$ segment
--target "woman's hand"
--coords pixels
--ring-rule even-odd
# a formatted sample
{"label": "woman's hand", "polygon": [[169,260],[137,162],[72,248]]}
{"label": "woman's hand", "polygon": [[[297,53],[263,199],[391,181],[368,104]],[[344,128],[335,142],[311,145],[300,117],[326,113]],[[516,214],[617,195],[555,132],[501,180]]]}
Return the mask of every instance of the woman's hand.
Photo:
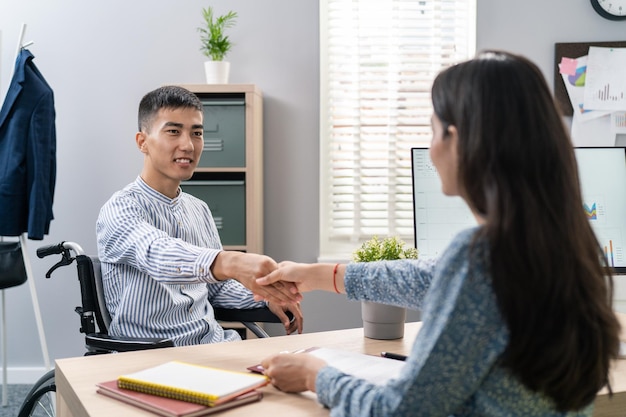
{"label": "woman's hand", "polygon": [[302,296],[297,290],[295,284],[284,282],[277,282],[270,285],[258,285],[257,278],[266,276],[277,268],[278,264],[274,260],[268,256],[250,253],[244,253],[236,251],[222,251],[217,255],[211,269],[213,274],[216,279],[221,280],[232,278],[238,281],[247,288],[253,292],[256,300],[262,299],[281,305],[297,303],[302,300]]}
{"label": "woman's hand", "polygon": [[[288,335],[292,333],[297,330],[298,333],[301,334],[303,329],[303,317],[299,303],[294,304],[278,305],[272,303],[268,303],[268,308],[280,319],[284,326],[285,330]],[[293,315],[293,319],[290,321],[288,316],[284,313],[287,311],[291,312]]]}
{"label": "woman's hand", "polygon": [[343,277],[344,267],[340,267],[338,270],[334,271],[334,264],[315,264],[297,263],[286,261],[278,264],[279,267],[263,277],[256,280],[256,283],[262,286],[283,284],[288,285],[295,285],[298,292],[305,292],[315,290],[319,290],[334,291],[334,284],[340,285],[341,290],[343,287]]}
{"label": "woman's hand", "polygon": [[320,369],[327,365],[325,361],[312,355],[304,353],[297,354],[285,353],[281,353],[264,359],[261,364],[265,370],[264,374],[269,377],[272,384],[281,391],[288,392],[302,392],[308,390],[315,392],[315,383],[317,375]]}

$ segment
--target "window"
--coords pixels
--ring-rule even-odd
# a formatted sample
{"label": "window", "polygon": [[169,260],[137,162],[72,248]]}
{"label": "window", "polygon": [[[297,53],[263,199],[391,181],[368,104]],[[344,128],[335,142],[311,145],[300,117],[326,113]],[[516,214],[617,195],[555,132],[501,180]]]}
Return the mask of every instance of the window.
{"label": "window", "polygon": [[430,121],[431,112],[430,91],[433,79],[441,69],[469,58],[474,54],[475,34],[475,0],[320,0],[321,87],[320,220],[320,260],[337,259],[347,260],[352,252],[364,241],[375,235],[382,237],[396,235],[413,245],[413,219],[410,147],[429,144],[431,138]]}

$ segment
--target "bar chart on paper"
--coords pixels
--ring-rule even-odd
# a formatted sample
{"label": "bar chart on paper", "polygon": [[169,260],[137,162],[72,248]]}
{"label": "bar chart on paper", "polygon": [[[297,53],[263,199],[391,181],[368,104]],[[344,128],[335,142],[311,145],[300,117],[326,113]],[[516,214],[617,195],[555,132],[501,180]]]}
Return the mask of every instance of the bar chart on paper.
{"label": "bar chart on paper", "polygon": [[610,222],[607,218],[607,208],[605,205],[605,198],[601,195],[595,195],[586,198],[583,203],[583,207],[588,219],[591,223],[597,238],[604,252],[608,265],[612,267],[626,265],[624,241],[620,228],[609,226]]}
{"label": "bar chart on paper", "polygon": [[612,48],[590,47],[588,56],[586,77],[585,81],[584,104],[585,109],[596,110],[608,110],[619,111],[626,108],[626,80],[623,74],[623,70],[626,66],[626,48]]}
{"label": "bar chart on paper", "polygon": [[626,97],[625,93],[622,91],[613,92],[612,89],[611,84],[606,84],[591,95],[596,100],[603,102],[610,101],[624,101]]}
{"label": "bar chart on paper", "polygon": [[616,236],[610,236],[614,233],[619,231],[617,229],[613,231],[603,231],[604,237],[599,237],[600,243],[603,249],[605,257],[607,261],[608,266],[615,267],[620,265],[624,265],[626,262],[623,243],[623,238]]}
{"label": "bar chart on paper", "polygon": [[581,147],[575,148],[575,152],[579,173],[582,195],[583,210],[596,236],[597,240],[606,259],[607,264],[615,273],[626,274],[626,151],[625,147],[612,146],[610,147]]}

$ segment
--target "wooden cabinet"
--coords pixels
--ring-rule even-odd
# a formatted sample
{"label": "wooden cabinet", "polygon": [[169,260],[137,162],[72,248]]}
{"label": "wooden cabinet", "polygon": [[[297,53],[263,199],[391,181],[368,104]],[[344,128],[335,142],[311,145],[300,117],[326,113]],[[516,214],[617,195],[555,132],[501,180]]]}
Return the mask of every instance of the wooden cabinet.
{"label": "wooden cabinet", "polygon": [[245,84],[227,84],[221,85],[195,84],[181,86],[188,89],[197,95],[203,103],[204,121],[204,150],[193,177],[181,184],[183,190],[206,201],[213,214],[225,250],[237,250],[254,253],[263,253],[263,148],[262,125],[262,94],[255,85]]}

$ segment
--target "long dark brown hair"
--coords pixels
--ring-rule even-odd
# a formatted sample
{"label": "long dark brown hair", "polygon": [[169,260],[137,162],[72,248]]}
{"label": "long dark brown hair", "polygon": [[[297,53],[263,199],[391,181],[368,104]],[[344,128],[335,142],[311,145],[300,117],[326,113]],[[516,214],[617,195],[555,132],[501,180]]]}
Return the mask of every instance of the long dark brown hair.
{"label": "long dark brown hair", "polygon": [[599,390],[607,385],[610,361],[618,355],[620,326],[612,310],[613,281],[606,268],[601,248],[584,213],[574,149],[541,71],[531,62],[523,57],[499,51],[488,51],[469,61],[446,69],[435,80],[432,90],[434,112],[445,126],[454,125],[458,132],[459,185],[463,196],[470,206],[487,220],[478,235],[489,242],[491,276],[498,305],[510,332],[510,339],[500,364],[508,369],[528,387],[553,399],[558,411],[577,410],[591,403]]}

